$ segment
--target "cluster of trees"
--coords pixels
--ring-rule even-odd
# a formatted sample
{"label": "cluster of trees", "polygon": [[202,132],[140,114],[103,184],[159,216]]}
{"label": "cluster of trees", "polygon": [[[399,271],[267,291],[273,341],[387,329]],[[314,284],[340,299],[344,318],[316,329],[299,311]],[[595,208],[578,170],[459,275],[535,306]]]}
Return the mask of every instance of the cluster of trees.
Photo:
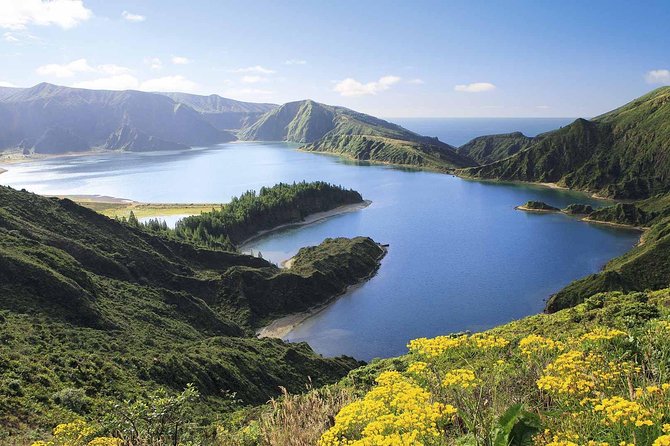
{"label": "cluster of trees", "polygon": [[[358,192],[323,182],[280,183],[272,187],[262,187],[259,192],[249,191],[234,199],[229,203],[217,210],[185,218],[177,223],[174,232],[177,237],[210,246],[237,244],[259,232],[284,224],[302,221],[307,215],[330,210],[343,205],[361,202],[362,198]],[[160,227],[160,224],[150,222],[149,225]]]}

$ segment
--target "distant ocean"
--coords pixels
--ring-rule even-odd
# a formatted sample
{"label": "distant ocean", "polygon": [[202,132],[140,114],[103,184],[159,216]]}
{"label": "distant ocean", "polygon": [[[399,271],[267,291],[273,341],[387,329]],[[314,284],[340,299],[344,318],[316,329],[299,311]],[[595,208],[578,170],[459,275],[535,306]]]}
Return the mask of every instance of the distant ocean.
{"label": "distant ocean", "polygon": [[541,133],[559,128],[573,122],[575,118],[385,118],[389,121],[395,123],[424,136],[438,137],[441,141],[457,147],[462,145],[474,138],[479,136],[520,131],[527,136],[535,136]]}

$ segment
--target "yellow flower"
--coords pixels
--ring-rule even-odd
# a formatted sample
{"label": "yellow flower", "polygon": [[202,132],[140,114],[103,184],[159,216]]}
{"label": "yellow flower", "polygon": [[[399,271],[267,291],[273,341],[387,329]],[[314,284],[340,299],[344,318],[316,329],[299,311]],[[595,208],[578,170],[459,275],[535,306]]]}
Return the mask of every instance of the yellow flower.
{"label": "yellow flower", "polygon": [[446,387],[459,387],[465,389],[471,388],[477,386],[480,382],[476,377],[472,370],[464,369],[455,369],[451,371],[446,373],[443,379],[442,384]]}
{"label": "yellow flower", "polygon": [[670,435],[663,435],[659,437],[654,441],[653,446],[670,446]]}
{"label": "yellow flower", "polygon": [[635,369],[634,365],[626,361],[618,362],[608,361],[599,353],[588,353],[577,350],[571,350],[560,355],[544,369],[543,375],[537,382],[538,389],[556,394],[571,395],[584,397],[597,390],[607,389],[611,383]]}
{"label": "yellow flower", "polygon": [[633,424],[637,427],[648,426],[652,426],[653,422],[650,418],[652,414],[638,403],[618,396],[603,399],[600,404],[594,406],[594,412],[602,412],[602,423],[609,426],[616,425],[626,425]]}
{"label": "yellow flower", "polygon": [[561,351],[564,349],[563,343],[538,335],[529,335],[519,341],[519,348],[522,354],[529,356],[535,355],[546,352]]}
{"label": "yellow flower", "polygon": [[609,340],[613,339],[617,337],[627,336],[626,332],[616,329],[600,328],[596,328],[591,331],[581,336],[580,340],[585,341],[594,341]]}

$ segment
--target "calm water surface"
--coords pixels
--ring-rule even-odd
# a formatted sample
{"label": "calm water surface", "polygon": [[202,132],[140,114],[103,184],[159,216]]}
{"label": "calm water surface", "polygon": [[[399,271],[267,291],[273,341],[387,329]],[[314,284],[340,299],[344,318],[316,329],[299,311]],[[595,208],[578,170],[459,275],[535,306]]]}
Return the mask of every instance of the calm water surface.
{"label": "calm water surface", "polygon": [[583,223],[567,216],[555,214],[530,214],[513,210],[514,206],[532,199],[541,200],[560,207],[575,202],[598,204],[581,194],[532,186],[497,184],[462,180],[448,175],[350,163],[334,157],[298,152],[289,144],[236,143],[178,153],[112,154],[55,158],[30,163],[2,166],[10,170],[0,176],[0,183],[45,194],[98,194],[152,202],[223,202],[247,190],[281,182],[323,180],[354,188],[374,203],[362,211],[343,214],[313,225],[277,232],[255,242],[251,248],[275,263],[291,257],[302,246],[318,244],[326,237],[366,235],[391,246],[377,275],[295,329],[286,339],[307,342],[324,355],[349,354],[363,360],[402,354],[409,339],[465,330],[480,330],[542,310],[545,298],[573,280],[600,269],[606,261],[627,251],[639,238],[636,232]]}

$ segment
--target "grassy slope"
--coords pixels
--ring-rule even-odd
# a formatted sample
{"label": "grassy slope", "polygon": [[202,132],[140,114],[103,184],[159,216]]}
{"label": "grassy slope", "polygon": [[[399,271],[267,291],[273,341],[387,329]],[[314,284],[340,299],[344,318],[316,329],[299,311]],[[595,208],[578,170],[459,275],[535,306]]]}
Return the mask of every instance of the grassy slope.
{"label": "grassy slope", "polygon": [[668,152],[670,141],[670,87],[662,87],[620,108],[589,121],[580,119],[561,129],[544,134],[537,142],[513,156],[490,164],[462,171],[463,175],[484,178],[545,182],[556,182],[571,188],[594,192],[606,196],[618,198],[644,198],[670,190],[670,159]]}
{"label": "grassy slope", "polygon": [[470,157],[456,153],[454,148],[435,139],[421,136],[389,122],[344,108],[330,106],[307,100],[285,104],[277,109],[267,113],[252,126],[240,133],[240,138],[250,140],[272,140],[305,143],[303,150],[332,153],[354,159],[440,169],[449,169],[477,165]]}
{"label": "grassy slope", "polygon": [[537,140],[536,138],[528,137],[519,132],[485,136],[475,138],[462,146],[458,148],[458,153],[470,157],[482,165],[488,164],[511,156],[528,147]]}
{"label": "grassy slope", "polygon": [[[221,392],[229,389],[245,402],[262,402],[277,392],[280,385],[299,391],[311,376],[318,385],[334,380],[359,363],[350,358],[325,359],[313,353],[306,344],[287,344],[279,340],[249,338],[254,322],[274,314],[307,308],[320,298],[327,299],[376,270],[383,251],[369,239],[338,239],[311,250],[296,272],[282,270],[261,259],[231,252],[202,249],[184,242],[157,236],[107,218],[68,200],[51,199],[2,187],[0,191],[0,322],[4,339],[0,347],[0,434],[35,427],[50,427],[54,421],[73,417],[73,408],[58,402],[53,395],[68,389],[84,389],[86,405],[75,410],[84,414],[101,412],[103,401],[134,397],[157,385],[179,390],[192,381],[204,395],[203,408],[221,409],[229,403]],[[242,270],[251,280],[238,280]],[[276,303],[283,298],[287,306]]]}

